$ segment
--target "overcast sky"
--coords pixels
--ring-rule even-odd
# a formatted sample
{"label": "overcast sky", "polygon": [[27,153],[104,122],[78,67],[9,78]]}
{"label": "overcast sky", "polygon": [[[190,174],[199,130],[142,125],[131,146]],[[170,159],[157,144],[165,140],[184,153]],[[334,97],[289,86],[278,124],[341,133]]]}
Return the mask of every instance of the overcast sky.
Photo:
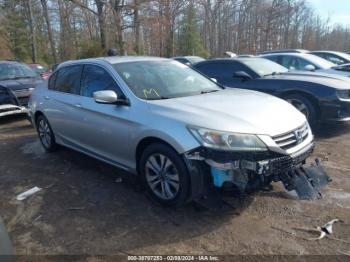
{"label": "overcast sky", "polygon": [[313,6],[314,7],[316,12],[318,13],[326,19],[329,15],[331,18],[331,22],[350,26],[350,0],[309,0],[309,1]]}

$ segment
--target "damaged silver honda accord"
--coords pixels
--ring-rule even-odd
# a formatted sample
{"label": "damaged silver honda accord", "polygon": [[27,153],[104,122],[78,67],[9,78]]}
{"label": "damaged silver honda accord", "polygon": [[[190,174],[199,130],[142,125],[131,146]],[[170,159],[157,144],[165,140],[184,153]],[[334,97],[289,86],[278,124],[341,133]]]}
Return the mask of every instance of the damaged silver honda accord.
{"label": "damaged silver honda accord", "polygon": [[46,151],[53,151],[57,144],[69,147],[138,175],[150,194],[160,202],[169,205],[181,205],[191,200],[197,200],[204,196],[210,187],[230,187],[242,190],[254,190],[268,186],[273,181],[281,181],[287,190],[295,190],[301,198],[316,198],[322,188],[330,180],[318,163],[306,169],[305,162],[312,152],[314,145],[312,132],[304,116],[287,102],[272,96],[257,92],[237,89],[226,89],[187,66],[173,60],[144,57],[109,57],[65,62],[60,65],[50,78],[48,84],[35,89],[29,103],[30,114],[42,144]]}

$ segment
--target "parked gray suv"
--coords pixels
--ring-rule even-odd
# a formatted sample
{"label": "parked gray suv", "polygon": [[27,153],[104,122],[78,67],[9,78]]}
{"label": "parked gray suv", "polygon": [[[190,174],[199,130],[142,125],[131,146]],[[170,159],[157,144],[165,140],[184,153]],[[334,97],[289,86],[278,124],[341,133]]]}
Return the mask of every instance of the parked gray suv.
{"label": "parked gray suv", "polygon": [[[173,60],[147,57],[109,57],[67,62],[60,64],[49,80],[47,85],[36,88],[32,95],[29,105],[31,117],[43,146],[49,152],[54,150],[57,144],[69,147],[140,176],[141,180],[152,196],[162,203],[172,205],[180,205],[187,201],[200,198],[212,187],[220,187],[231,186],[243,190],[265,187],[273,181],[282,181],[288,190],[296,190],[301,195],[306,195],[298,189],[299,184],[309,187],[308,195],[314,197],[320,187],[310,182],[309,176],[320,176],[320,166],[314,167],[313,173],[301,168],[313,149],[313,135],[304,115],[287,102],[272,96],[257,92],[238,89],[226,89],[187,66]],[[301,184],[299,177],[304,179]]]}

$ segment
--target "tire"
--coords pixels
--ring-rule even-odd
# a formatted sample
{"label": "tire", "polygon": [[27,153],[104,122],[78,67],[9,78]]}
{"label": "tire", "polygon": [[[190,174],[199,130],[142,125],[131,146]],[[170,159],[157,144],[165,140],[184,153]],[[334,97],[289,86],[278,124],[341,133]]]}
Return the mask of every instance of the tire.
{"label": "tire", "polygon": [[176,207],[184,205],[188,198],[190,187],[190,178],[188,169],[184,161],[178,153],[169,146],[159,143],[155,143],[147,147],[143,152],[139,161],[139,168],[141,181],[152,197],[154,199],[160,203],[167,206],[174,206]]}
{"label": "tire", "polygon": [[37,118],[36,122],[37,134],[38,132],[39,139],[46,152],[52,152],[56,150],[57,148],[57,143],[56,145],[54,134],[50,125],[48,121],[45,116],[41,115]]}
{"label": "tire", "polygon": [[293,94],[285,97],[284,99],[291,104],[302,113],[305,115],[308,121],[311,125],[315,124],[318,118],[316,109],[312,102],[307,98],[304,96],[297,94]]}

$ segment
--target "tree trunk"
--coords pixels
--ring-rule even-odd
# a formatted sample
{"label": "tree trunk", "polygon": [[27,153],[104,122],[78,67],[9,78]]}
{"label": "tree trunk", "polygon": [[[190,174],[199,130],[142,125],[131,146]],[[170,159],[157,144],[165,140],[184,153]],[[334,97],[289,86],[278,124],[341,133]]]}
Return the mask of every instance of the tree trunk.
{"label": "tree trunk", "polygon": [[104,2],[100,0],[95,0],[96,5],[97,9],[98,22],[99,26],[100,34],[101,47],[102,49],[106,49],[106,28],[104,10]]}
{"label": "tree trunk", "polygon": [[41,0],[41,4],[43,9],[43,12],[47,28],[49,41],[50,43],[52,57],[55,64],[57,63],[57,58],[56,54],[55,43],[53,37],[51,25],[48,13],[47,2],[47,0]]}
{"label": "tree trunk", "polygon": [[119,0],[115,0],[114,3],[113,7],[115,23],[116,30],[117,42],[119,49],[120,53],[123,55],[125,55],[124,39],[123,34],[123,21],[122,12],[124,5],[123,1]]}
{"label": "tree trunk", "polygon": [[36,63],[37,53],[36,33],[34,22],[33,14],[31,4],[31,0],[28,0],[28,4],[29,22],[30,33],[31,43],[31,58],[33,63]]}
{"label": "tree trunk", "polygon": [[139,2],[138,0],[134,0],[134,22],[135,38],[135,42],[134,49],[136,53],[136,54],[140,54],[141,50],[140,35],[140,27],[139,10]]}

